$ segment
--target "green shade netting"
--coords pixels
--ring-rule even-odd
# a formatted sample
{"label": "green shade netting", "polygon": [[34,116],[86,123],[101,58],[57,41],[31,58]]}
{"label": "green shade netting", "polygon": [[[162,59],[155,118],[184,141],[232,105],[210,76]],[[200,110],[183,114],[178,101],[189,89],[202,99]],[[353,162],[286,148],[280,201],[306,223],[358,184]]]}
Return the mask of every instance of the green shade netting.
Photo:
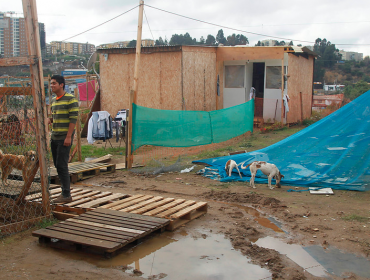
{"label": "green shade netting", "polygon": [[253,131],[254,103],[254,99],[243,104],[228,108],[209,112],[201,111],[188,111],[162,110],[143,107],[133,104],[133,114],[132,147],[133,151],[144,145],[148,145],[170,147],[188,147],[215,143],[219,143],[240,135],[248,131]]}

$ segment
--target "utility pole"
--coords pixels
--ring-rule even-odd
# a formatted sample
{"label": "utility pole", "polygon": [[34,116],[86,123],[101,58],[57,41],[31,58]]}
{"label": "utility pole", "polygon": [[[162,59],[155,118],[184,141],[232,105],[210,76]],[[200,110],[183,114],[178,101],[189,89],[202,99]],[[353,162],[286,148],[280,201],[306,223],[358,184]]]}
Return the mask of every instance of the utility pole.
{"label": "utility pole", "polygon": [[[49,182],[46,162],[47,154],[47,132],[48,126],[45,102],[44,81],[43,74],[41,50],[39,33],[39,29],[36,5],[36,0],[22,0],[25,22],[25,26],[28,43],[28,52],[29,56],[34,57],[35,61],[30,64],[30,68],[32,87],[32,93],[36,118],[36,137],[38,152],[38,159],[37,164],[40,169],[40,175],[42,195],[42,204],[44,215],[50,215],[51,211],[49,197],[48,186]],[[21,204],[30,187],[37,172],[37,168],[35,168],[30,175],[29,180],[25,185],[16,202]]]}
{"label": "utility pole", "polygon": [[144,2],[143,0],[140,0],[139,9],[138,23],[138,27],[136,47],[135,65],[134,72],[134,83],[133,90],[131,90],[130,95],[129,103],[130,105],[129,114],[128,139],[127,144],[126,169],[132,168],[133,161],[132,148],[132,130],[133,126],[132,109],[132,104],[137,103],[138,81],[138,75],[140,62],[141,46],[142,27]]}

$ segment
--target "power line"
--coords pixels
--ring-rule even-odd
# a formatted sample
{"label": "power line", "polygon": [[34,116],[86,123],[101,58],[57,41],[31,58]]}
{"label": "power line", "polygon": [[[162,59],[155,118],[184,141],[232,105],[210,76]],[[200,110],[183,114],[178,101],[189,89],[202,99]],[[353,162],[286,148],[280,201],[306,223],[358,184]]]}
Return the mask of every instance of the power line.
{"label": "power line", "polygon": [[[171,14],[188,19],[199,22],[207,24],[236,31],[250,34],[255,35],[271,38],[289,41],[302,42],[306,43],[315,44],[316,43],[311,41],[299,40],[293,39],[280,37],[262,34],[248,31],[238,29],[216,24],[201,20],[182,15],[151,6],[146,4],[144,4],[144,5],[157,10],[167,13]],[[348,45],[365,46],[370,45],[370,44],[342,44],[340,43],[335,45]]]}
{"label": "power line", "polygon": [[146,9],[143,9],[145,17],[146,20],[151,34],[152,35],[153,41],[155,41],[152,31],[149,24],[145,10]]}
{"label": "power line", "polygon": [[66,39],[62,40],[62,42],[78,36],[85,33],[89,31],[105,24],[125,14],[131,11],[139,6],[140,5],[138,5],[133,8],[117,16],[102,23],[85,31],[73,36]]}

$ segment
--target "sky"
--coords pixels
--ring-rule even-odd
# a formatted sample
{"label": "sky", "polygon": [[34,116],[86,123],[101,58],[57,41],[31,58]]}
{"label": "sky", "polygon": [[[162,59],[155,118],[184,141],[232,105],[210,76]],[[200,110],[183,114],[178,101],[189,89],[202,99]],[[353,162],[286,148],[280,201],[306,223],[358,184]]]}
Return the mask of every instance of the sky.
{"label": "sky", "polygon": [[[199,42],[201,35],[205,38],[210,34],[216,37],[218,30],[223,29],[225,37],[234,34],[243,34],[248,38],[250,46],[254,46],[257,42],[267,39],[274,39],[288,42],[293,41],[294,45],[313,45],[317,38],[326,39],[336,46],[340,50],[351,51],[363,53],[364,57],[370,55],[370,21],[369,17],[370,5],[370,0],[313,0],[309,1],[275,0],[262,0],[256,1],[234,0],[221,1],[209,0],[189,0],[183,1],[145,0],[142,33],[142,39],[157,39],[161,37],[170,41],[172,34],[183,34],[188,33]],[[133,40],[137,39],[139,0],[61,0],[57,1],[43,0],[36,0],[38,16],[38,21],[45,24],[46,34],[46,42],[57,41],[63,41],[84,43],[88,42],[97,46],[101,44]],[[22,0],[1,1],[0,12],[14,11],[13,17],[23,17]]]}

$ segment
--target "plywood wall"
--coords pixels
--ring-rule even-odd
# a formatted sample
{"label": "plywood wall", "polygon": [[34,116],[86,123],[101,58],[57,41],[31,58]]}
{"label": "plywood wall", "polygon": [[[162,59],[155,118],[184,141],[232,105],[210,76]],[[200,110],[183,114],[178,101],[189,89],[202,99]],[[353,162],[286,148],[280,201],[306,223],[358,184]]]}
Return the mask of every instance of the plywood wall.
{"label": "plywood wall", "polygon": [[216,102],[217,90],[216,85],[217,81],[216,70],[216,52],[215,48],[205,48],[183,47],[182,69],[183,91],[183,101],[184,99],[183,109],[201,111],[207,111],[216,110]]}
{"label": "plywood wall", "polygon": [[284,47],[249,47],[243,46],[237,47],[230,47],[224,46],[217,48],[217,61],[223,61],[246,60],[256,60],[279,59],[284,59]]}
{"label": "plywood wall", "polygon": [[[181,76],[181,52],[171,52],[159,53],[141,54],[139,74],[137,100],[137,104],[143,106],[158,109],[164,109],[181,110],[182,91]],[[129,108],[129,93],[133,86],[133,82],[135,58],[135,54],[108,54],[107,61],[102,53],[100,56],[100,67],[102,94],[101,95],[101,110],[108,111],[113,117],[121,109],[125,109]]]}
{"label": "plywood wall", "polygon": [[288,59],[288,76],[289,76],[287,85],[288,93],[290,98],[289,105],[289,111],[287,114],[287,122],[292,123],[297,122],[303,119],[309,118],[311,115],[312,102],[313,86],[313,69],[314,59],[311,55],[308,59],[304,57],[291,54],[289,54]]}

